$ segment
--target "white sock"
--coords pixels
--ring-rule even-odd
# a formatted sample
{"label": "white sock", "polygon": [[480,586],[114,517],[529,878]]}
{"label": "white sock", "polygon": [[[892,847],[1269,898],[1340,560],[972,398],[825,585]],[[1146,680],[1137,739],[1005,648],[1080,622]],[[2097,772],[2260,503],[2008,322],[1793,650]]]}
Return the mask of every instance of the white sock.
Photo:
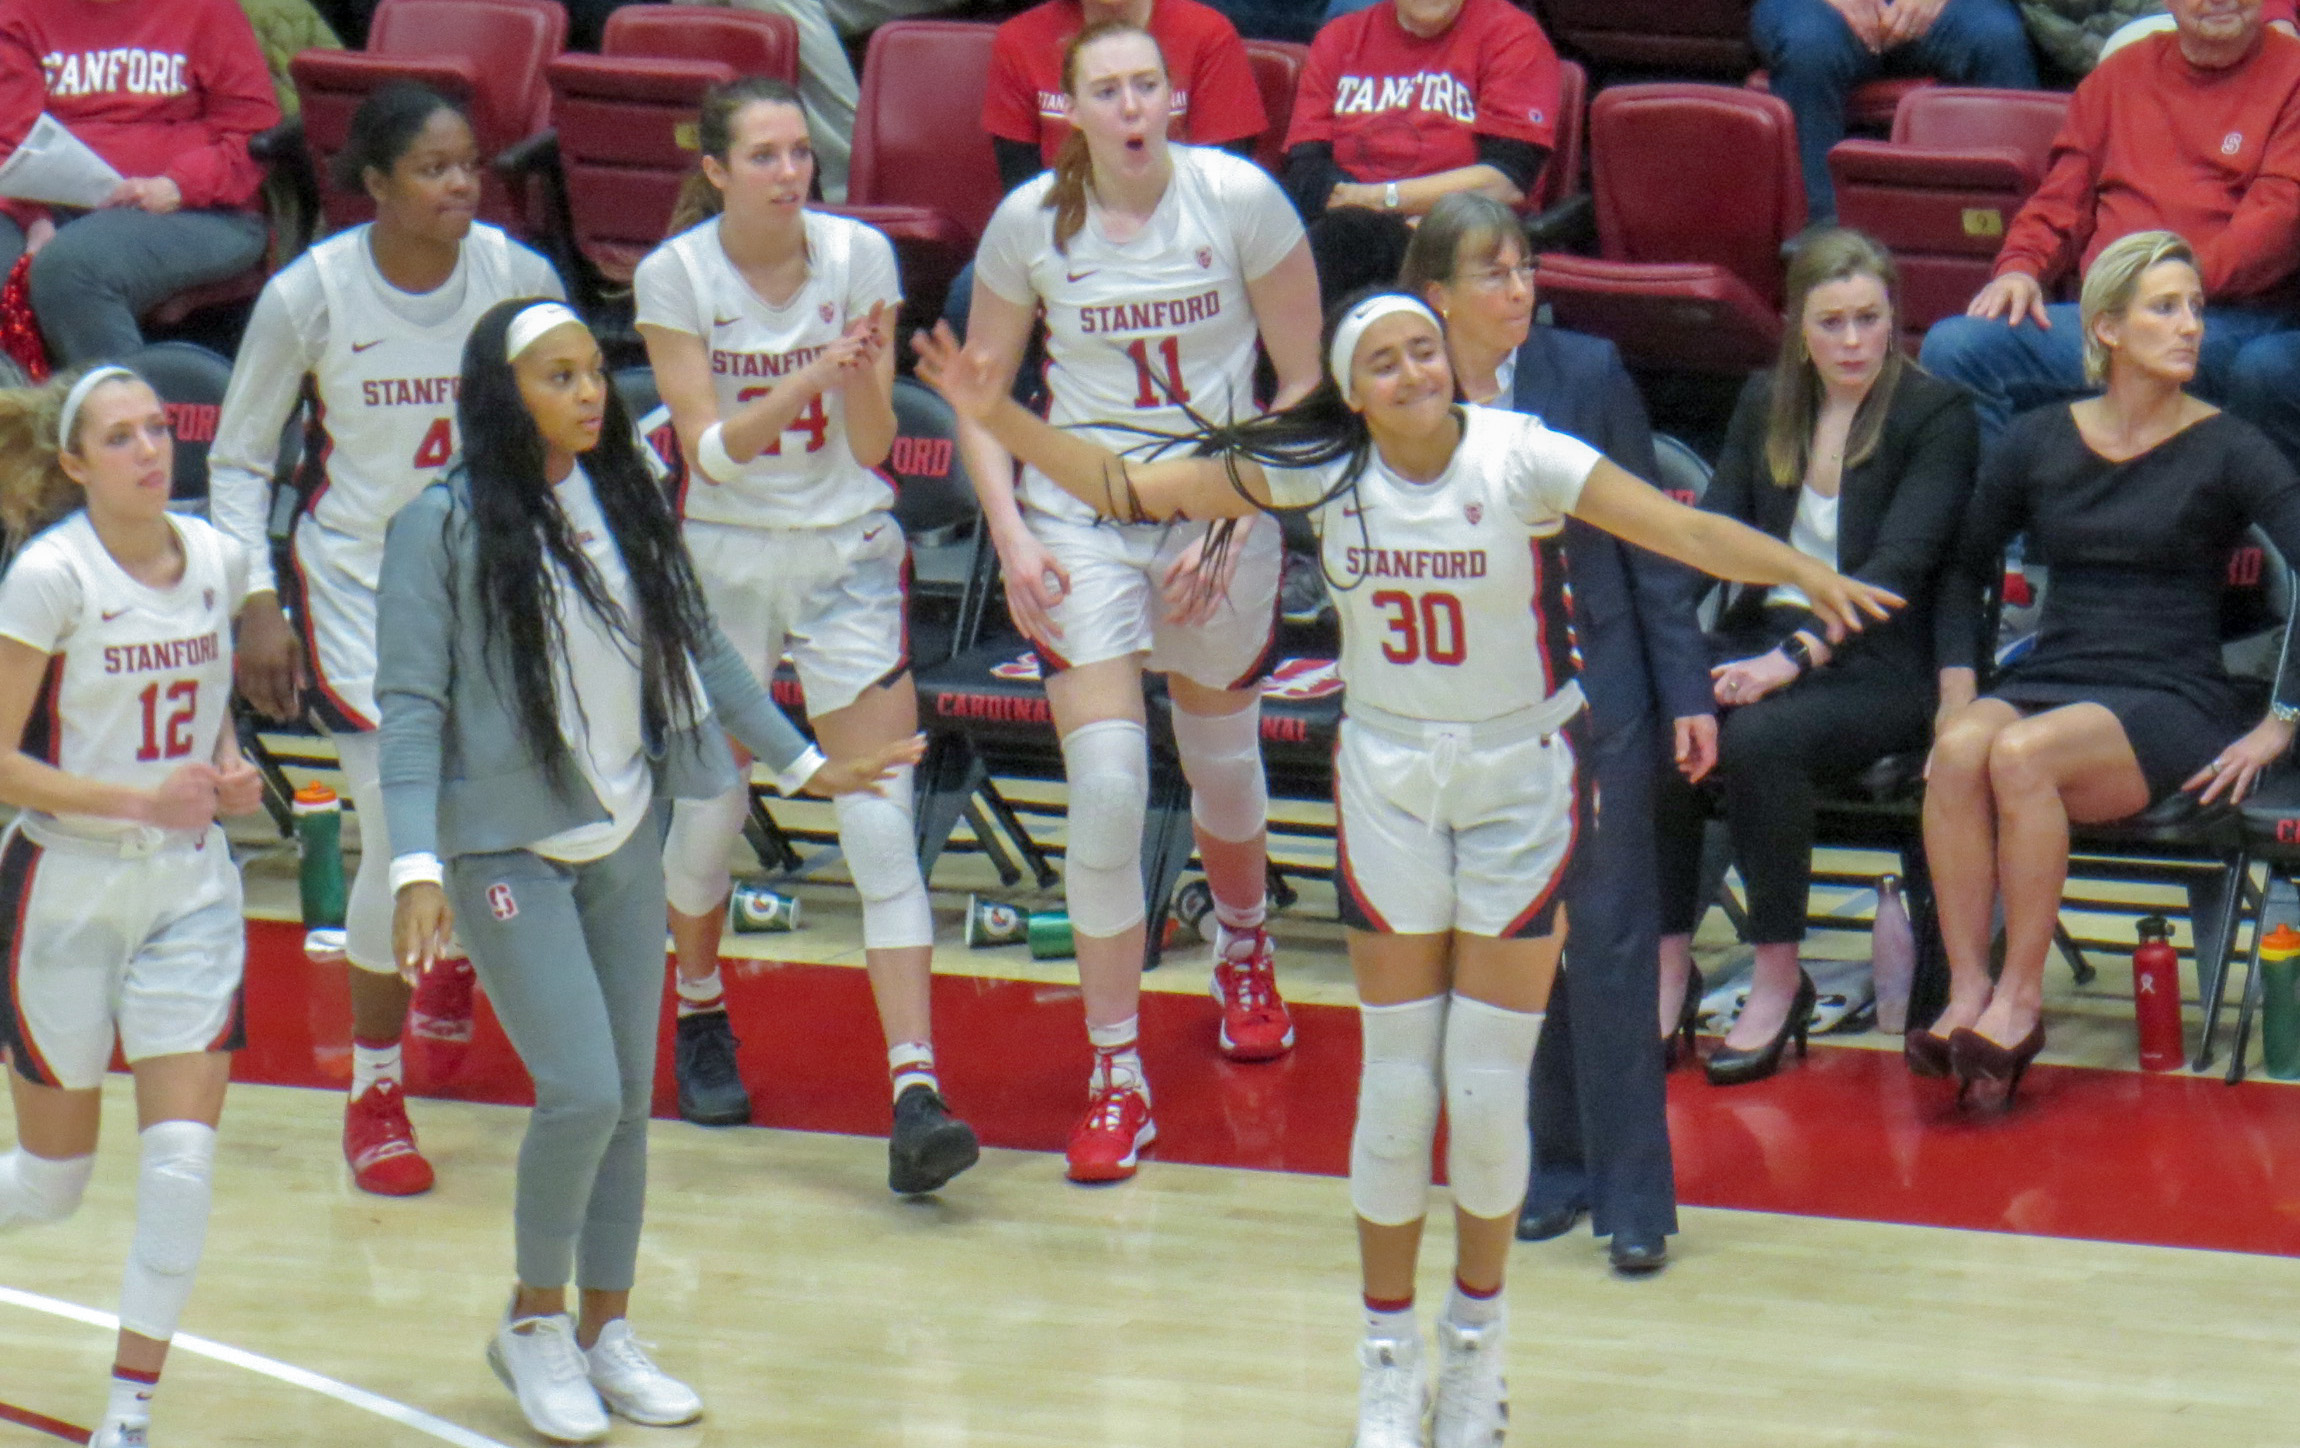
{"label": "white sock", "polygon": [[1413,1342],[1418,1340],[1418,1325],[1412,1298],[1406,1298],[1402,1307],[1387,1303],[1378,1304],[1368,1297],[1365,1308],[1366,1334],[1367,1339],[1397,1342]]}
{"label": "white sock", "polygon": [[1479,1296],[1466,1291],[1458,1277],[1450,1292],[1446,1312],[1447,1319],[1460,1327],[1482,1327],[1498,1320],[1502,1314],[1503,1296],[1499,1286],[1490,1294]]}
{"label": "white sock", "polygon": [[1250,907],[1242,908],[1233,907],[1216,898],[1214,902],[1214,914],[1219,925],[1232,932],[1247,932],[1264,927],[1267,918],[1268,904],[1266,895],[1258,898]]}
{"label": "white sock", "polygon": [[1147,1097],[1148,1089],[1138,1052],[1138,1016],[1130,1016],[1121,1022],[1100,1026],[1089,1023],[1088,1034],[1096,1054],[1092,1085],[1141,1091]]}
{"label": "white sock", "polygon": [[149,1422],[151,1400],[155,1392],[159,1374],[147,1374],[116,1367],[109,1383],[106,1423],[128,1424]]}
{"label": "white sock", "polygon": [[931,1043],[918,1041],[898,1043],[889,1047],[887,1054],[894,1096],[898,1100],[911,1086],[923,1084],[939,1094],[939,1081],[936,1073],[934,1051]]}
{"label": "white sock", "polygon": [[364,1095],[368,1089],[379,1081],[387,1080],[399,1085],[402,1081],[401,1044],[396,1038],[386,1047],[362,1042],[355,1038],[353,1046],[353,1065],[350,1095],[355,1100]]}
{"label": "white sock", "polygon": [[706,976],[691,980],[682,973],[675,976],[678,999],[677,1014],[680,1019],[693,1015],[725,1009],[722,975],[716,964]]}

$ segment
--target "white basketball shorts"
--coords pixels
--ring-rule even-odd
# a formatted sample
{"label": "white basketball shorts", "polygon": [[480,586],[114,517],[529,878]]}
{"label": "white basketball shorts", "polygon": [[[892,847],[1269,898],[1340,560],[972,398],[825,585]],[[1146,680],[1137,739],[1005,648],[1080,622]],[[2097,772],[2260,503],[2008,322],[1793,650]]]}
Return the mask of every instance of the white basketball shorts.
{"label": "white basketball shorts", "polygon": [[824,529],[772,529],[689,520],[683,532],[708,604],[722,630],[762,683],[768,683],[786,651],[796,668],[811,717],[845,708],[873,686],[887,681],[908,665],[907,611],[908,551],[900,525],[883,510]]}
{"label": "white basketball shorts", "polygon": [[1207,524],[1081,524],[1035,512],[1028,514],[1029,527],[1069,574],[1070,592],[1050,611],[1061,638],[1034,641],[1052,669],[1067,669],[1144,652],[1146,670],[1176,674],[1212,689],[1241,689],[1258,682],[1271,664],[1282,557],[1281,530],[1269,519],[1241,523],[1241,558],[1228,594],[1209,621],[1184,627],[1167,621],[1161,586],[1167,568],[1206,531]]}

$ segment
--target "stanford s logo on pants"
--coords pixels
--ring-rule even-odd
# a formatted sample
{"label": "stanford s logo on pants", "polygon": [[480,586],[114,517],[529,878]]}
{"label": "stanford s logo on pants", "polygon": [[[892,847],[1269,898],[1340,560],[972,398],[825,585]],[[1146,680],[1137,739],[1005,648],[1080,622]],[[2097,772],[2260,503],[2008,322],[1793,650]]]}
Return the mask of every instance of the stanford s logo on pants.
{"label": "stanford s logo on pants", "polygon": [[519,911],[512,889],[507,883],[498,882],[489,886],[486,895],[491,912],[497,921],[507,921],[516,917]]}

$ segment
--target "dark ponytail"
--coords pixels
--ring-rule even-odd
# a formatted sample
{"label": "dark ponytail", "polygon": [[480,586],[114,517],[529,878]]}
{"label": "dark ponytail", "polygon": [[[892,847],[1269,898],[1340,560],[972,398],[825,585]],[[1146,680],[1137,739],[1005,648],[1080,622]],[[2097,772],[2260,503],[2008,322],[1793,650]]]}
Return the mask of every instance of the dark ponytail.
{"label": "dark ponytail", "polygon": [[368,94],[354,113],[343,148],[329,162],[329,180],[339,192],[365,194],[365,173],[371,169],[387,177],[435,115],[443,110],[469,121],[463,106],[422,85],[406,81],[394,81]]}
{"label": "dark ponytail", "polygon": [[[750,76],[712,87],[704,94],[697,122],[697,151],[726,165],[731,154],[734,121],[747,106],[760,103],[788,105],[805,113],[797,93],[791,85],[773,77]],[[666,234],[673,237],[721,213],[725,198],[699,166],[683,180]]]}
{"label": "dark ponytail", "polygon": [[[1084,226],[1092,175],[1091,155],[1084,134],[1073,123],[1061,141],[1053,169],[1054,178],[1043,204],[1055,213],[1054,244],[1057,253],[1066,254],[1068,244]],[[1075,107],[1078,81],[1077,72],[1080,54],[1089,46],[1112,36],[1137,35],[1147,38],[1159,54],[1162,71],[1166,65],[1162,49],[1146,29],[1120,18],[1095,22],[1076,34],[1064,49],[1061,74],[1064,92]]]}
{"label": "dark ponytail", "polygon": [[557,562],[584,605],[630,643],[642,670],[642,717],[650,747],[658,746],[676,722],[701,716],[688,660],[702,655],[713,627],[668,501],[641,459],[635,428],[614,387],[607,388],[600,442],[580,459],[629,577],[638,618],[625,617],[577,542],[544,475],[545,443],[520,394],[505,342],[512,318],[542,297],[501,302],[479,318],[464,349],[457,410],[474,553],[474,574],[490,679],[508,670],[523,742],[555,780],[565,781],[571,753],[559,723],[555,663],[565,648],[563,608],[551,562]]}

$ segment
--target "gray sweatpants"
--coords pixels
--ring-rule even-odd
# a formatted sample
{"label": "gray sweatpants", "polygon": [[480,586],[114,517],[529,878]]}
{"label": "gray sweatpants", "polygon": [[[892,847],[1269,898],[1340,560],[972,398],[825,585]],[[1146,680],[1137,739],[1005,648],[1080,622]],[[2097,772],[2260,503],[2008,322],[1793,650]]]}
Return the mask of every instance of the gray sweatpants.
{"label": "gray sweatpants", "polygon": [[462,940],[497,1015],[533,1080],[536,1100],[520,1150],[516,1184],[515,1251],[518,1281],[532,1289],[576,1285],[606,1292],[633,1287],[646,1188],[646,1142],[667,963],[661,851],[666,813],[659,802],[619,851],[598,861],[570,867],[523,850],[456,857],[447,866],[447,887]]}
{"label": "gray sweatpants", "polygon": [[[88,212],[61,224],[56,235],[34,259],[29,276],[32,307],[52,353],[64,365],[123,360],[144,345],[138,321],[143,313],[177,293],[244,272],[263,256],[269,225],[260,214],[224,210],[185,210],[161,216],[124,206]],[[0,279],[13,266],[25,247],[24,233],[13,219],[0,215]]]}

